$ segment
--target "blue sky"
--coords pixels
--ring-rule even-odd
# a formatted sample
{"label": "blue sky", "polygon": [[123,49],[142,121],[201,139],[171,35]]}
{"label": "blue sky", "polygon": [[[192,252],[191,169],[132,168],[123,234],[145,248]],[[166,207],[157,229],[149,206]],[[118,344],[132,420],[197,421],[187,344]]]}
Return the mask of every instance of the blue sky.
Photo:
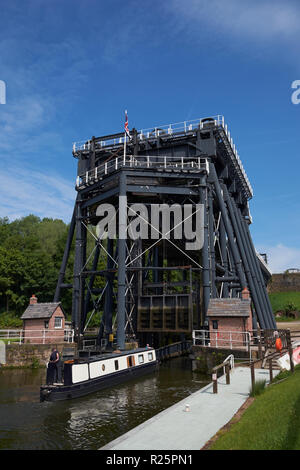
{"label": "blue sky", "polygon": [[251,231],[257,249],[268,254],[271,269],[276,273],[291,267],[300,267],[300,253],[299,182],[300,106],[292,103],[292,82],[300,78],[300,70],[298,46],[300,37],[300,5],[298,1],[258,0],[167,0],[163,1],[75,0],[9,0],[0,0],[0,79],[6,83],[6,104],[0,105],[0,153],[1,159],[0,216],[12,219],[31,214],[70,220],[75,194],[76,161],[72,157],[72,143],[86,138],[122,131],[124,122],[124,110],[128,109],[129,127],[144,128],[219,114],[224,115],[254,191],[250,206],[253,219]]}

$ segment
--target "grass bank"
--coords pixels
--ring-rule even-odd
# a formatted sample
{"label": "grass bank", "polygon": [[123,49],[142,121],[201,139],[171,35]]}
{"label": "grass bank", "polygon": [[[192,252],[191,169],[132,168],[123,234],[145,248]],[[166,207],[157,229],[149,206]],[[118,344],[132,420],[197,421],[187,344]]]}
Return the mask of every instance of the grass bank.
{"label": "grass bank", "polygon": [[278,292],[274,293],[270,293],[269,296],[272,308],[274,313],[280,311],[284,311],[288,309],[291,310],[296,310],[300,311],[300,292]]}
{"label": "grass bank", "polygon": [[[244,413],[239,421],[232,424],[228,431],[221,431],[219,437],[210,448],[210,450],[300,450],[300,368],[297,366],[294,374],[285,373],[277,377],[273,384],[265,389],[263,393],[256,397],[251,405]],[[281,382],[279,378],[287,378]]]}

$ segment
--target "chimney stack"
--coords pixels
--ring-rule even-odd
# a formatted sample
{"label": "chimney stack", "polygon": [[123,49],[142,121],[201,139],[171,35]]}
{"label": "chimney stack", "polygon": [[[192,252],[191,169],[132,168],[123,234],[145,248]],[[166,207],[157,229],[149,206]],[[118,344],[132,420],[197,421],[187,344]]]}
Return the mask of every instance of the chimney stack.
{"label": "chimney stack", "polygon": [[250,298],[250,293],[247,287],[245,287],[242,291],[242,300],[249,300]]}
{"label": "chimney stack", "polygon": [[30,299],[30,305],[32,305],[37,303],[37,299],[35,295],[33,294]]}

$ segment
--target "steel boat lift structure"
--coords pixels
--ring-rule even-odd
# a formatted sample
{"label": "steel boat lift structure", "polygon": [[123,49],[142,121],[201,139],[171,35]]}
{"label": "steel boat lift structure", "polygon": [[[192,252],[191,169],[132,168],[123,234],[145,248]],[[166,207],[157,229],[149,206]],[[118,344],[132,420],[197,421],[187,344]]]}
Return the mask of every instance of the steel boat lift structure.
{"label": "steel boat lift structure", "polygon": [[[72,288],[72,323],[78,338],[83,335],[91,315],[96,312],[102,312],[97,344],[110,343],[115,332],[117,347],[122,350],[127,340],[138,338],[141,346],[150,343],[157,347],[159,338],[167,334],[172,336],[186,334],[205,325],[208,303],[211,298],[239,297],[242,290],[247,287],[251,293],[253,316],[253,328],[277,328],[265,285],[270,273],[263,259],[255,250],[249,228],[252,221],[248,203],[254,194],[223,116],[218,116],[142,130],[131,129],[129,137],[123,132],[90,139],[73,145],[73,155],[78,161],[76,185],[77,196],[54,298],[55,302],[60,301],[62,288]],[[95,230],[99,218],[96,213],[99,204],[112,204],[117,210],[117,227],[124,232],[129,224],[129,205],[139,203],[147,207],[156,204],[203,206],[203,246],[198,250],[185,250],[185,239],[177,240],[172,233],[169,238],[162,236],[153,240],[138,239],[134,240],[117,233],[116,238],[98,239]],[[75,242],[75,254],[72,285],[65,282],[65,275],[73,238]],[[94,239],[93,249],[87,254],[87,237]]]}

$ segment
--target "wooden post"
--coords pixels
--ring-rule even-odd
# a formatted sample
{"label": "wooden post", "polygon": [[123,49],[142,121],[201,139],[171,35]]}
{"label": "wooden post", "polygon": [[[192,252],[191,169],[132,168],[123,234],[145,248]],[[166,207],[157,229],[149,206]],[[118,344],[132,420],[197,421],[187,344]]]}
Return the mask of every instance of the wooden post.
{"label": "wooden post", "polygon": [[228,362],[225,366],[226,378],[226,384],[230,384],[230,368]]}
{"label": "wooden post", "polygon": [[252,389],[254,389],[255,382],[255,378],[254,363],[252,359],[250,366],[251,370],[251,379]]}
{"label": "wooden post", "polygon": [[214,369],[212,374],[213,388],[213,392],[214,394],[218,392],[217,387],[217,371],[214,371]]}
{"label": "wooden post", "polygon": [[291,338],[290,330],[288,328],[287,332],[287,336],[286,334],[287,339],[288,353],[289,351],[290,364],[291,372],[294,373],[294,368],[293,355],[293,351],[292,347]]}
{"label": "wooden post", "polygon": [[289,352],[290,362],[291,372],[294,373],[294,369],[293,354],[293,350],[291,346],[289,348]]}
{"label": "wooden post", "polygon": [[263,355],[262,356],[262,351],[261,336],[261,332],[260,327],[258,327],[257,332],[258,342],[258,346],[259,358],[262,359]]}
{"label": "wooden post", "polygon": [[272,363],[272,359],[269,359],[269,368],[270,378],[270,382],[272,382],[273,378],[273,372]]}

